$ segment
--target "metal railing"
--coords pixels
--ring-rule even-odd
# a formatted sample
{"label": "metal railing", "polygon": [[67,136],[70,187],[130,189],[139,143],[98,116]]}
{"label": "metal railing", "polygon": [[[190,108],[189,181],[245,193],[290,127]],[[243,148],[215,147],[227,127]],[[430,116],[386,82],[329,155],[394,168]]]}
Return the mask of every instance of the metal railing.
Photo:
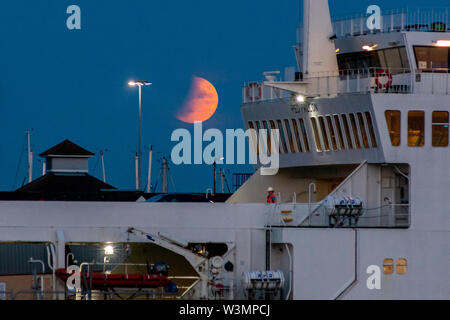
{"label": "metal railing", "polygon": [[[391,68],[369,68],[365,69],[352,69],[311,75],[302,82],[298,82],[309,96],[320,97],[327,97],[345,94],[363,93],[386,94],[420,94],[443,95],[450,95],[450,69],[437,69],[417,70],[412,73],[409,69]],[[264,82],[253,82],[246,83],[242,89],[243,97],[243,104],[249,104],[265,102],[288,101],[294,96],[291,92],[274,88],[264,85]]]}
{"label": "metal railing", "polygon": [[450,17],[448,8],[419,8],[417,9],[399,9],[388,11],[383,11],[381,17],[381,28],[376,30],[370,30],[367,26],[367,19],[369,15],[363,14],[338,18],[334,18],[332,23],[335,34],[339,38],[363,35],[367,34],[410,31],[421,32],[450,32]]}
{"label": "metal railing", "polygon": [[320,203],[311,204],[281,203],[272,208],[268,215],[268,225],[272,227],[310,227],[333,228],[393,228],[408,228],[410,225],[410,206],[407,204],[392,204],[378,207],[378,208],[363,208],[360,215],[348,216],[343,215],[337,223],[335,219],[330,219],[330,215],[327,209]]}

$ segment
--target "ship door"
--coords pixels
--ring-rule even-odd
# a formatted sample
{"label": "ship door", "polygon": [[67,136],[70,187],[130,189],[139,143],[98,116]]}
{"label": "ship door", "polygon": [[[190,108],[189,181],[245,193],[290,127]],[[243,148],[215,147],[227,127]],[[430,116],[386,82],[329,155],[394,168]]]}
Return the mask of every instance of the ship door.
{"label": "ship door", "polygon": [[396,206],[395,211],[395,222],[397,226],[404,225],[409,225],[409,183],[408,179],[403,176],[399,174],[396,174],[396,183],[395,202]]}

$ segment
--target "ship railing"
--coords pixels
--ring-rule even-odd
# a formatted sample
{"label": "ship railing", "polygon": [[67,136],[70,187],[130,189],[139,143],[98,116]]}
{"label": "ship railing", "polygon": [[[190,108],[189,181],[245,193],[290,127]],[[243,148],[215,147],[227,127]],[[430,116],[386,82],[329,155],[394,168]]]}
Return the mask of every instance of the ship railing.
{"label": "ship railing", "polygon": [[325,72],[311,75],[304,81],[309,82],[307,86],[308,95],[312,96],[325,97],[353,93],[388,93],[407,94],[413,92],[414,84],[410,69],[406,68],[365,68],[363,69],[347,69],[336,72],[329,73]]}
{"label": "ship railing", "polygon": [[[309,75],[301,81],[297,81],[301,85],[307,96],[314,97],[331,97],[339,95],[360,93],[365,94],[369,93],[374,94],[419,94],[442,95],[450,95],[450,70],[445,68],[439,68],[415,70],[412,72],[407,68],[366,68],[364,69],[348,69],[337,72],[325,72]],[[242,89],[243,99],[243,105],[269,102],[286,101],[291,101],[295,104],[295,94],[289,91],[275,88],[262,82],[253,82],[245,83]]]}
{"label": "ship railing", "polygon": [[407,228],[410,226],[410,208],[409,204],[390,204],[374,208],[363,208],[359,210],[345,212],[340,216],[331,216],[328,209],[320,203],[281,203],[273,207],[274,209],[268,216],[268,224],[272,227],[299,227],[306,228],[310,227],[331,228]]}
{"label": "ship railing", "polygon": [[[301,83],[308,96],[321,97],[327,97],[351,93],[402,93],[400,94],[412,93],[414,89],[413,77],[410,70],[406,68],[367,68],[363,69],[348,69],[337,72],[325,72],[310,74],[301,81],[293,81]],[[272,87],[261,81],[246,82],[242,88],[243,104],[249,104],[265,102],[287,101],[293,99],[294,95],[292,92]],[[388,78],[392,76],[391,80]]]}
{"label": "ship railing", "polygon": [[408,228],[410,225],[410,204],[390,204],[388,205],[384,205],[379,208],[365,209],[363,215],[359,219],[358,226],[363,227],[373,227],[396,228]]}
{"label": "ship railing", "polygon": [[[127,290],[96,290],[92,292],[91,296],[73,293],[69,293],[65,291],[55,290],[49,290],[37,293],[36,291],[30,290],[8,291],[5,300],[38,300],[45,301],[56,300],[52,297],[56,295],[62,296],[66,300],[142,300],[178,300],[183,298],[180,294],[169,293],[165,292],[163,288],[152,288],[144,289],[135,288]],[[185,291],[189,288],[181,286],[177,288],[181,291]],[[42,293],[42,297],[38,295]]]}
{"label": "ship railing", "polygon": [[[371,30],[367,27],[367,22],[370,15],[363,14],[343,17],[334,17],[332,22],[334,32],[338,38],[342,38],[379,33],[406,32],[450,32],[450,17],[448,8],[427,8],[407,9],[396,9],[388,11],[382,11],[381,18],[381,25],[379,29]],[[301,35],[298,40],[301,42]],[[299,34],[302,32],[300,27]]]}
{"label": "ship railing", "polygon": [[414,93],[421,94],[444,95],[450,95],[450,69],[444,68],[435,68],[429,69],[417,70],[415,75],[414,84]]}

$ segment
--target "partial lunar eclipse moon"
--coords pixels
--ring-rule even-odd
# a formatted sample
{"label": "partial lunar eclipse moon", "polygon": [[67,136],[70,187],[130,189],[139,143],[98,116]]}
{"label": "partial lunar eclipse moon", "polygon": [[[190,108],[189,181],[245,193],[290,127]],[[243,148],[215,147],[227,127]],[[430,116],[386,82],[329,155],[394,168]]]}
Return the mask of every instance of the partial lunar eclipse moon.
{"label": "partial lunar eclipse moon", "polygon": [[219,100],[217,92],[214,86],[208,80],[198,77],[194,77],[192,80],[190,91],[180,111],[178,112],[177,117],[180,121],[187,123],[204,122],[212,117],[217,109]]}

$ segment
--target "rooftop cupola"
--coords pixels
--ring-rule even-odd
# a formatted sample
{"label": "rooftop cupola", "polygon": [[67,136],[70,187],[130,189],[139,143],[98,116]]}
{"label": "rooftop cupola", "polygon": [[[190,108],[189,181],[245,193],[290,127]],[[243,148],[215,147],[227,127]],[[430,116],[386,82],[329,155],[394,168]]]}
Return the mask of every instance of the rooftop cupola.
{"label": "rooftop cupola", "polygon": [[46,158],[46,173],[88,173],[88,160],[95,155],[74,143],[68,140],[66,140],[39,155]]}

